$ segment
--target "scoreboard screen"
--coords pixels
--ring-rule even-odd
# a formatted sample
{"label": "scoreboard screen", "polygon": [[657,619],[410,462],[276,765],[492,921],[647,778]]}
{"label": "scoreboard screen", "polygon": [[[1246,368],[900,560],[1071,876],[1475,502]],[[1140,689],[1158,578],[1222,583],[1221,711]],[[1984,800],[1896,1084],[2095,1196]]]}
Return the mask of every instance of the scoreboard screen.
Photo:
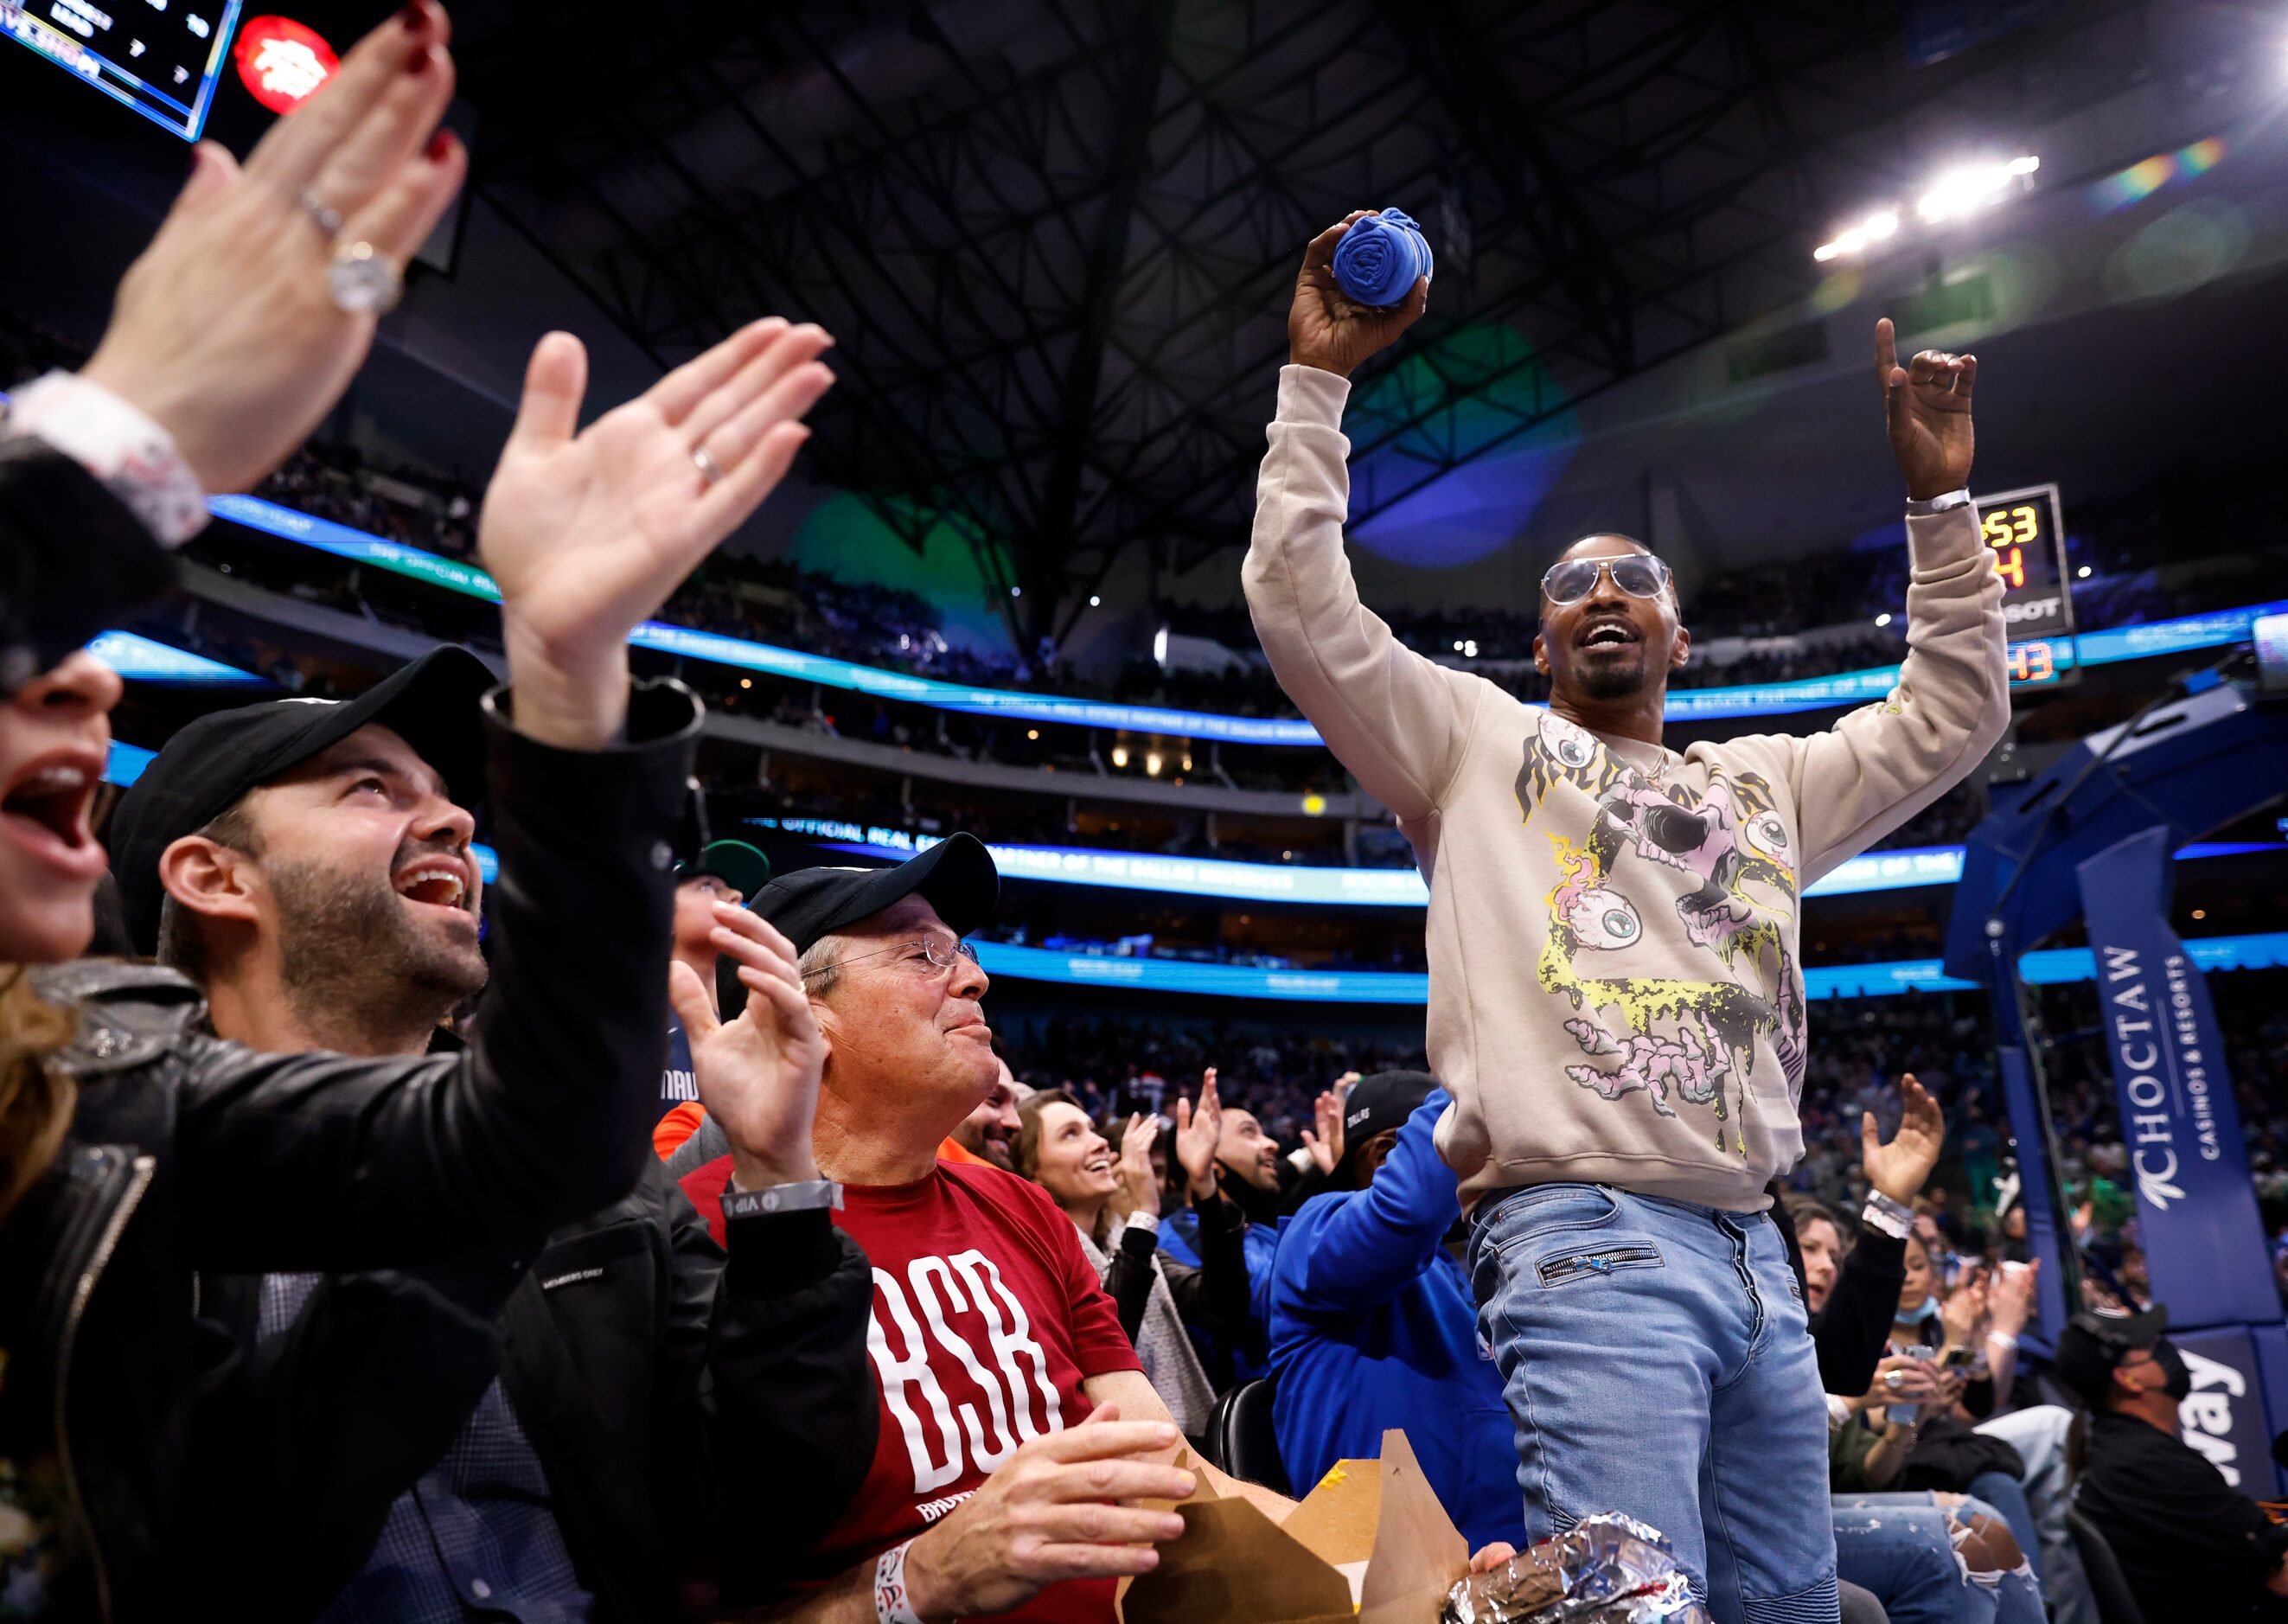
{"label": "scoreboard screen", "polygon": [[200,139],[242,0],[0,0],[0,31],[187,141]]}
{"label": "scoreboard screen", "polygon": [[2067,681],[2075,666],[2071,653],[2074,625],[2058,489],[2054,483],[1977,498],[1974,511],[2005,587],[2004,606],[2013,687],[2041,686]]}

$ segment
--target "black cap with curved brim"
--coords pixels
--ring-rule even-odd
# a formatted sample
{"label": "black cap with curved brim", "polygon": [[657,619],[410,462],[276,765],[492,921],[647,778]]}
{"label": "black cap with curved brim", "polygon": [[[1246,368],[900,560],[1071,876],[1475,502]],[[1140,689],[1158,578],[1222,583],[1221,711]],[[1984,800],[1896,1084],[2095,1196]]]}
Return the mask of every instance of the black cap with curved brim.
{"label": "black cap with curved brim", "polygon": [[155,952],[163,891],[159,859],[174,840],[195,832],[252,790],[268,784],[370,723],[390,727],[443,779],[455,803],[472,808],[482,799],[486,748],[480,702],[498,681],[481,661],[464,649],[443,646],[394,673],[354,700],[283,699],[211,713],[183,727],[154,758],[115,807],[106,836],[127,928],[140,952]]}
{"label": "black cap with curved brim", "polygon": [[814,867],[779,876],[766,885],[749,905],[790,939],[798,954],[822,938],[871,917],[911,895],[922,895],[957,935],[965,935],[990,919],[998,896],[998,874],[988,849],[971,834],[957,833],[903,864],[886,868]]}
{"label": "black cap with curved brim", "polygon": [[695,857],[676,864],[672,877],[678,885],[697,878],[713,877],[723,880],[736,891],[743,902],[751,907],[757,896],[772,875],[772,866],[767,856],[756,848],[741,840],[725,840],[712,842],[702,848]]}
{"label": "black cap with curved brim", "polygon": [[1360,1147],[1384,1131],[1401,1128],[1440,1086],[1437,1078],[1424,1071],[1397,1071],[1371,1074],[1355,1084],[1344,1102],[1343,1141],[1347,1163]]}
{"label": "black cap with curved brim", "polygon": [[2167,1331],[2167,1307],[2163,1303],[2131,1316],[2106,1316],[2086,1311],[2075,1314],[2057,1337],[2052,1364],[2061,1381],[2093,1407],[2102,1407],[2114,1372],[2126,1353],[2152,1346]]}

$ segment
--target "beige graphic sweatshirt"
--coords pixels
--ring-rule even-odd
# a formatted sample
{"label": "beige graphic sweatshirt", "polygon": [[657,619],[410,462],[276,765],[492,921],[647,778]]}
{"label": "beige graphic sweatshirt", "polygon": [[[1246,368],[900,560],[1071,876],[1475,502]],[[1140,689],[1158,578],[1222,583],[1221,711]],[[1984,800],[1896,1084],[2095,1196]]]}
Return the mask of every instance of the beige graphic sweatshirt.
{"label": "beige graphic sweatshirt", "polygon": [[1548,1182],[1588,1182],[1740,1212],[1762,1210],[1767,1183],[1799,1159],[1807,1016],[1798,942],[1802,889],[1927,805],[1975,767],[2004,731],[2009,711],[2001,585],[1970,507],[1910,520],[1909,652],[1895,692],[1812,736],[1752,736],[1675,751],[1589,732],[1494,685],[1409,651],[1359,600],[1344,549],[1348,444],[1339,427],[1348,382],[1315,368],[1283,367],[1243,581],[1257,632],[1282,686],[1362,787],[1396,814],[1429,886],[1427,1058],[1454,1099],[1436,1141],[1461,1180],[1465,1208],[1496,1190]]}

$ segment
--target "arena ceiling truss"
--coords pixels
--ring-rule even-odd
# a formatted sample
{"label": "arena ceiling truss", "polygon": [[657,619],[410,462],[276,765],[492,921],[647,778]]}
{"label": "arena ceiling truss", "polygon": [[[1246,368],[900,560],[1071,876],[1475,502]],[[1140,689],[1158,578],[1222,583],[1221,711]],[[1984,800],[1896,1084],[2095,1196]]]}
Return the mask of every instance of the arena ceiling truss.
{"label": "arena ceiling truss", "polygon": [[940,0],[939,4],[735,5],[658,0],[653,28],[526,35],[514,88],[493,72],[479,180],[484,198],[663,367],[767,311],[817,319],[836,333],[840,376],[809,451],[822,477],[861,494],[910,541],[946,522],[973,544],[1023,649],[1057,641],[1116,559],[1137,546],[1179,570],[1243,543],[1293,276],[1304,242],[1354,206],[1401,205],[1423,220],[1440,260],[1429,313],[1406,354],[1355,402],[1355,518],[1367,518],[1597,394],[1802,295],[1812,276],[1808,248],[1871,188],[1899,186],[1928,153],[1913,134],[1991,125],[1998,82],[2028,111],[2117,70],[2141,7],[2077,0],[2002,41],[1910,68],[1900,4],[1549,0]]}

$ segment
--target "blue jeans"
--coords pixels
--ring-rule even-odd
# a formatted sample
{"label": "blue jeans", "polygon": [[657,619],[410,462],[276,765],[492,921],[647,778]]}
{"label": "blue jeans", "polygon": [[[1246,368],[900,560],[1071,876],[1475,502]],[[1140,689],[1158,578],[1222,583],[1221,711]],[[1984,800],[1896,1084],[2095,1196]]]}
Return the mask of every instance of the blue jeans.
{"label": "blue jeans", "polygon": [[1555,1182],[1487,1198],[1473,1217],[1468,1255],[1482,1333],[1498,1364],[1515,1429],[1527,1533],[1537,1541],[1597,1511],[1620,1510],[1661,1531],[1720,1624],[1832,1624],[1837,1619],[1836,1552],[1827,1491],[1827,1417],[1805,1310],[1783,1241],[1770,1220],[1585,1184]]}
{"label": "blue jeans", "polygon": [[1977,1426],[1975,1431],[2007,1440],[2018,1452],[2025,1467],[2022,1487],[2038,1545],[2027,1547],[2056,1624],[2097,1624],[2096,1604],[2066,1521],[2070,1486],[2067,1461],[2074,1413],[2057,1406],[2038,1405],[1998,1415]]}
{"label": "blue jeans", "polygon": [[2002,1472],[1989,1471],[1972,1477],[1966,1488],[1967,1493],[1990,1508],[2009,1527],[2038,1581],[2040,1577],[2039,1545],[2035,1522],[2023,1486],[2018,1479]]}
{"label": "blue jeans", "polygon": [[2046,1624],[2041,1591],[2030,1574],[2014,1572],[1974,1580],[1966,1572],[1951,1544],[1949,1513],[1930,1503],[1927,1495],[1874,1495],[1836,1498],[1833,1517],[1841,1578],[1872,1593],[1883,1604],[1893,1624]]}

